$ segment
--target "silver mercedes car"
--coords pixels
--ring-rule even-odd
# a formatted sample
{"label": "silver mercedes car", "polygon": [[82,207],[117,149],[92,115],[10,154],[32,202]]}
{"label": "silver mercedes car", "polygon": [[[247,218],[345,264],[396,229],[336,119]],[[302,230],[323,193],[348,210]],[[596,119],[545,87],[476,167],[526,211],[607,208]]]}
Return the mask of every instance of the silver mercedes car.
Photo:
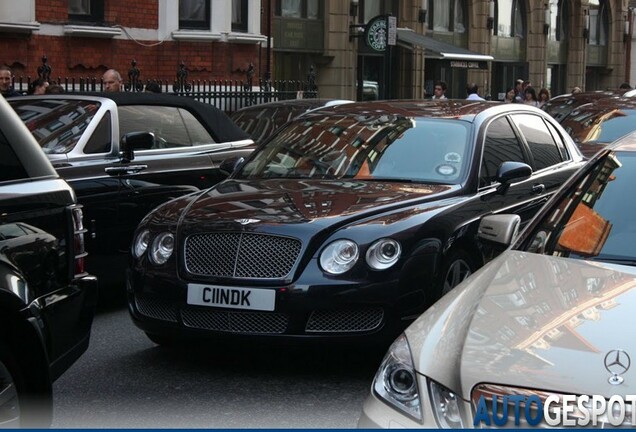
{"label": "silver mercedes car", "polygon": [[418,318],[391,346],[376,375],[359,421],[359,427],[456,428],[506,426],[634,426],[636,402],[636,340],[633,336],[636,323],[636,162],[636,133],[631,133],[600,152],[563,186],[521,233],[517,234],[519,219],[512,215],[489,215],[481,221],[478,237],[492,248],[512,246],[450,292]]}

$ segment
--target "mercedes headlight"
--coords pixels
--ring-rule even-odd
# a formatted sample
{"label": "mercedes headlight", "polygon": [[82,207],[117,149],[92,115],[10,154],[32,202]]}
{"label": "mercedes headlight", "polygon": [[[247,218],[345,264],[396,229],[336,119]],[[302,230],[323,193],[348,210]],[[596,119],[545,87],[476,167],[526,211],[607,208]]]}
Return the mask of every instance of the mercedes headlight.
{"label": "mercedes headlight", "polygon": [[335,275],[339,275],[351,269],[358,259],[359,253],[358,245],[354,242],[349,240],[338,240],[329,244],[323,251],[320,256],[320,265],[325,272]]}
{"label": "mercedes headlight", "polygon": [[154,264],[160,265],[164,264],[169,259],[173,252],[174,248],[174,238],[173,234],[169,233],[162,233],[156,237],[152,243],[149,253],[151,259]]}
{"label": "mercedes headlight", "polygon": [[401,246],[397,241],[389,238],[383,238],[373,243],[368,250],[366,256],[366,261],[371,268],[377,270],[384,270],[394,265],[399,259],[401,252]]}
{"label": "mercedes headlight", "polygon": [[401,334],[391,346],[386,354],[374,379],[373,388],[377,396],[397,409],[418,421],[422,421],[421,403],[418,389],[417,376],[413,364],[411,352],[405,335]]}
{"label": "mercedes headlight", "polygon": [[429,381],[431,403],[433,408],[438,425],[442,428],[457,429],[464,428],[461,411],[461,399],[453,392],[447,388],[433,381]]}
{"label": "mercedes headlight", "polygon": [[148,247],[150,239],[150,234],[149,230],[144,230],[137,235],[133,244],[133,254],[136,258],[140,258],[146,251]]}

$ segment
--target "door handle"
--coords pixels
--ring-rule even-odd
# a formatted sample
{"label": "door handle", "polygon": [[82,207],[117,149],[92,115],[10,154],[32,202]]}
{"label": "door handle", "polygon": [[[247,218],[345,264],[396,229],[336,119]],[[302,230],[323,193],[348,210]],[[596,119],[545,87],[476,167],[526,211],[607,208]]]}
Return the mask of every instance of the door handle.
{"label": "door handle", "polygon": [[109,167],[105,168],[105,171],[108,175],[115,176],[134,174],[144,170],[149,167],[146,165],[126,165],[122,166]]}
{"label": "door handle", "polygon": [[544,190],[546,189],[544,184],[534,184],[531,189],[532,193],[535,194],[541,194],[546,191]]}

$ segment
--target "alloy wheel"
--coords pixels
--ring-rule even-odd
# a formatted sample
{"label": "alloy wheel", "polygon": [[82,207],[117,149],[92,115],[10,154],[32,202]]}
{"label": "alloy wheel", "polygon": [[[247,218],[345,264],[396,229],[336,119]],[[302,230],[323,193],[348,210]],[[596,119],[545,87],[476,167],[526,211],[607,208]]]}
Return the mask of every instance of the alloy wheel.
{"label": "alloy wheel", "polygon": [[461,259],[457,259],[451,263],[448,269],[444,280],[443,295],[447,294],[451,290],[473,273],[470,266],[465,260]]}

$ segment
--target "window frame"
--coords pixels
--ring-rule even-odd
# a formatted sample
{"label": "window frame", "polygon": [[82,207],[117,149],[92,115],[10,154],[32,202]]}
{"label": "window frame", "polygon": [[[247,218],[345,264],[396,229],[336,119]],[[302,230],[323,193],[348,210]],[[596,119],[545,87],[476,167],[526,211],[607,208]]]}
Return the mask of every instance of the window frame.
{"label": "window frame", "polygon": [[435,16],[435,0],[426,0],[428,3],[428,7],[427,24],[429,29],[433,31],[455,33],[456,32],[456,7],[457,3],[461,3],[461,7],[464,12],[464,21],[463,23],[464,31],[459,34],[465,34],[468,27],[467,17],[468,19],[468,9],[466,0],[440,0],[440,2],[445,3],[449,2],[449,14],[448,19],[449,25],[447,30],[434,30],[435,22],[434,20]]}
{"label": "window frame", "polygon": [[231,4],[232,12],[234,9],[236,2],[240,2],[241,20],[234,22],[233,11],[232,13],[231,24],[231,30],[234,32],[248,32],[248,0],[232,0]]}
{"label": "window frame", "polygon": [[[503,0],[512,2],[511,3],[510,28],[510,35],[500,35],[498,30],[500,13],[499,12],[500,8],[499,3],[501,0],[495,0],[495,20],[493,30],[493,34],[500,37],[508,37],[525,39],[527,35],[527,29],[528,25],[527,20],[527,13],[524,1],[522,0]],[[516,17],[519,10],[521,21],[522,30],[520,34],[518,34],[517,23]]]}
{"label": "window frame", "polygon": [[104,13],[104,0],[89,0],[89,3],[91,11],[89,14],[79,14],[71,13],[70,8],[70,0],[67,4],[68,18],[70,22],[92,23],[99,24],[105,22]]}
{"label": "window frame", "polygon": [[181,19],[181,0],[179,0],[177,7],[178,18],[178,22],[179,30],[211,30],[211,0],[204,0],[204,6],[205,10],[204,15],[204,20],[199,20]]}
{"label": "window frame", "polygon": [[315,18],[308,16],[309,7],[308,2],[313,0],[300,0],[301,6],[300,17],[296,17],[284,16],[282,13],[283,10],[282,5],[282,0],[276,0],[275,10],[274,12],[276,17],[279,17],[285,19],[303,19],[318,20],[322,19],[323,15],[323,1],[321,0],[318,1],[318,16]]}

